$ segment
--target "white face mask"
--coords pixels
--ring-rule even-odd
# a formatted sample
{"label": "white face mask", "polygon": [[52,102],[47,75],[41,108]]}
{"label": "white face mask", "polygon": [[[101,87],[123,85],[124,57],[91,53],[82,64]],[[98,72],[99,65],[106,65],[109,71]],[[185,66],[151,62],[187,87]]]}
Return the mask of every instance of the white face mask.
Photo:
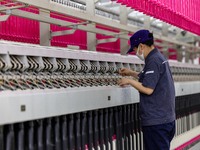
{"label": "white face mask", "polygon": [[136,54],[138,58],[140,58],[143,62],[144,60],[144,55],[143,51],[141,55],[139,55],[140,47],[138,45],[138,49]]}

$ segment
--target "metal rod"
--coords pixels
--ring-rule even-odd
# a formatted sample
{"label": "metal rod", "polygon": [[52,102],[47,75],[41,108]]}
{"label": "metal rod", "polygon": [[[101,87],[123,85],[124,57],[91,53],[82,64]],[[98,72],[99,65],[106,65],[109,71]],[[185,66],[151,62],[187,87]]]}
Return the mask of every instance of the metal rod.
{"label": "metal rod", "polygon": [[0,11],[3,11],[17,9],[27,7],[29,6],[26,4],[25,4],[21,6],[14,6],[10,7],[2,6],[0,7]]}

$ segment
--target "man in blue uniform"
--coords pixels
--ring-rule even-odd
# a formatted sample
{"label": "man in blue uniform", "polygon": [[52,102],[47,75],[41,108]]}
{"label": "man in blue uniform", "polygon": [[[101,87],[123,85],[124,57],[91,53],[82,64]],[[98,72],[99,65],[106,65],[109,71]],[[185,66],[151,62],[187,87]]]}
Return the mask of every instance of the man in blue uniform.
{"label": "man in blue uniform", "polygon": [[174,136],[175,132],[175,92],[174,83],[170,69],[169,64],[165,57],[160,53],[158,49],[154,47],[154,43],[153,34],[146,30],[140,30],[131,36],[130,41],[131,46],[127,54],[135,50],[137,55],[141,60],[145,61],[145,65],[143,69],[140,73],[130,70],[126,68],[122,68],[119,72],[122,76],[132,76],[139,79],[138,81],[126,78],[123,78],[118,82],[120,86],[128,85],[132,86],[139,91],[140,95],[140,115],[142,128],[143,132],[144,144],[145,150],[170,150],[170,143]]}

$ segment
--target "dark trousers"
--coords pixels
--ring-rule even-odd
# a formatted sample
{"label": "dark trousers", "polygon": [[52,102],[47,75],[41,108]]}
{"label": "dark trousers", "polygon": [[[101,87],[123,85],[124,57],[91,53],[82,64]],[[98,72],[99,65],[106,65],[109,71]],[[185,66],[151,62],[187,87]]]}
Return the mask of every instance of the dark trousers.
{"label": "dark trousers", "polygon": [[144,126],[142,127],[143,133],[144,146],[144,150],[170,150],[170,143],[174,136],[175,132],[175,121],[172,122],[164,124],[149,126]]}

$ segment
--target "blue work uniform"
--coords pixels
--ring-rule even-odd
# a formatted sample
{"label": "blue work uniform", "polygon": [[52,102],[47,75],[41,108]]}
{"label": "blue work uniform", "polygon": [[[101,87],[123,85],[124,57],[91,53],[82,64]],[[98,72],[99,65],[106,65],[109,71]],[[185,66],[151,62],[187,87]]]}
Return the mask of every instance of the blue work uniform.
{"label": "blue work uniform", "polygon": [[170,69],[169,64],[165,57],[155,48],[148,55],[145,60],[145,65],[143,69],[138,76],[139,76],[139,82],[141,82],[143,86],[150,88],[154,90],[152,94],[148,95],[140,93],[140,113],[141,123],[143,131],[144,137],[145,150],[169,150],[170,143],[174,135],[175,129],[175,92],[174,83]]}

